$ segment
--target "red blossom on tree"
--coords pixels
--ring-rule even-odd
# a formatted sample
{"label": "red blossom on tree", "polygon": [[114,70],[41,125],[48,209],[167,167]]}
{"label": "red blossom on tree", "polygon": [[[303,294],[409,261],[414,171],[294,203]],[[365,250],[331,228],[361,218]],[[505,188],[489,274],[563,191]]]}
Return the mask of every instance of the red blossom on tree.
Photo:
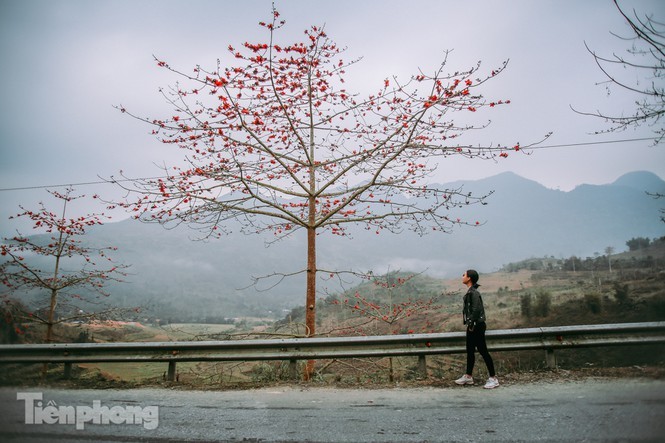
{"label": "red blossom on tree", "polygon": [[504,148],[459,146],[454,141],[473,126],[455,124],[454,112],[495,108],[510,100],[495,100],[489,105],[479,91],[487,81],[504,70],[506,62],[485,76],[479,70],[480,64],[466,71],[446,72],[447,51],[440,66],[427,74],[424,70],[402,83],[396,78],[381,80],[376,91],[364,97],[345,88],[345,72],[357,61],[344,59],[344,50],[329,38],[324,29],[315,25],[305,32],[305,41],[288,44],[276,44],[278,31],[284,24],[275,10],[271,23],[260,22],[268,34],[268,43],[243,42],[240,49],[229,45],[230,65],[223,67],[221,60],[213,70],[197,66],[192,75],[158,59],[158,65],[180,78],[180,83],[161,91],[175,116],[161,119],[145,118],[118,108],[154,127],[153,132],[164,145],[177,147],[185,153],[184,166],[164,168],[164,178],[113,181],[140,196],[122,203],[136,212],[137,218],[164,224],[186,223],[211,235],[224,234],[229,220],[241,222],[245,233],[273,232],[278,237],[305,230],[307,241],[306,284],[306,321],[308,337],[315,334],[316,274],[316,236],[323,233],[345,236],[348,224],[361,224],[373,232],[412,230],[423,235],[430,231],[448,232],[456,225],[471,224],[447,217],[449,209],[484,202],[485,196],[475,196],[460,189],[440,189],[427,182],[441,160],[453,155],[495,159]]}
{"label": "red blossom on tree", "polygon": [[[102,224],[103,214],[94,214],[73,218],[67,218],[67,203],[84,196],[71,196],[72,190],[68,189],[64,194],[53,191],[48,192],[63,204],[61,215],[48,210],[42,202],[40,210],[25,210],[14,217],[26,217],[32,220],[37,234],[30,236],[18,234],[11,238],[5,238],[0,250],[3,259],[0,265],[0,281],[10,292],[2,295],[7,301],[10,294],[38,289],[48,297],[44,316],[34,313],[29,314],[31,320],[46,324],[47,328],[45,339],[49,343],[53,338],[53,326],[67,319],[55,320],[55,310],[64,295],[72,299],[81,299],[80,290],[85,289],[92,290],[103,295],[108,295],[104,290],[105,283],[123,276],[125,265],[115,264],[108,255],[108,251],[115,251],[114,247],[94,248],[83,244],[81,240],[89,227]],[[28,256],[39,256],[48,260],[26,260]]]}

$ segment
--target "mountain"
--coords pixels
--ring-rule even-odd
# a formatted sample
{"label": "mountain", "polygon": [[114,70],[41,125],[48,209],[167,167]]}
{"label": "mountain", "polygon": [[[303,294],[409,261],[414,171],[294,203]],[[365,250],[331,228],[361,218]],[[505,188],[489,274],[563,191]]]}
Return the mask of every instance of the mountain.
{"label": "mountain", "polygon": [[[486,205],[472,205],[452,212],[451,216],[480,222],[480,226],[456,228],[451,234],[432,234],[420,237],[410,232],[377,235],[360,227],[352,229],[350,238],[322,235],[317,243],[319,268],[329,270],[373,271],[379,274],[392,270],[423,272],[434,277],[446,278],[459,275],[469,268],[477,268],[481,273],[491,272],[508,263],[532,257],[589,257],[612,246],[617,253],[626,250],[626,241],[638,237],[657,238],[665,235],[665,225],[660,219],[664,203],[645,192],[665,194],[665,182],[650,172],[634,172],[623,176],[609,185],[582,185],[569,192],[550,189],[512,173],[506,173],[476,181],[462,181],[441,185],[446,188],[458,188],[481,195],[494,191]],[[281,317],[282,311],[304,303],[305,273],[280,281],[280,277],[260,281],[257,287],[252,286],[252,277],[301,271],[305,266],[306,240],[304,231],[298,231],[291,237],[275,242],[275,237],[232,234],[218,240],[196,241],[196,233],[183,226],[168,231],[158,225],[127,220],[90,229],[85,239],[95,245],[113,245],[118,247],[114,259],[131,266],[126,282],[110,286],[113,303],[130,306],[141,305],[154,316],[198,320],[208,317],[233,317],[247,315]],[[318,284],[321,291],[340,291],[340,286],[321,278]],[[350,279],[342,286],[348,289],[358,282]]]}

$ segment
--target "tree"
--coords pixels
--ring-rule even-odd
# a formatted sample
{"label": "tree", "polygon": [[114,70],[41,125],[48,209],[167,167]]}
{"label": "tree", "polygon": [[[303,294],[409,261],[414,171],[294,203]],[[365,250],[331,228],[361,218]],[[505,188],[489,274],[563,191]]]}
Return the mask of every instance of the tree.
{"label": "tree", "polygon": [[615,248],[611,246],[609,246],[605,248],[605,253],[607,256],[609,271],[610,272],[612,272],[612,270],[611,255],[614,253],[615,249]]}
{"label": "tree", "polygon": [[[333,299],[331,303],[350,310],[353,314],[361,316],[366,320],[359,326],[350,326],[358,333],[365,335],[365,326],[374,323],[377,332],[381,333],[379,326],[384,325],[387,333],[398,334],[402,333],[413,334],[418,328],[421,333],[434,332],[433,323],[428,319],[429,315],[441,309],[441,305],[437,303],[439,297],[421,298],[403,297],[399,300],[395,292],[405,289],[410,280],[414,278],[414,274],[401,277],[399,273],[393,272],[381,277],[373,276],[369,277],[375,286],[379,288],[379,294],[382,301],[372,300],[356,291],[353,298]],[[394,381],[393,357],[389,357],[389,381]]]}
{"label": "tree", "polygon": [[182,167],[164,168],[164,178],[110,180],[139,196],[120,203],[136,212],[136,218],[163,224],[186,223],[212,237],[229,231],[231,220],[242,224],[241,232],[254,234],[271,230],[278,239],[302,230],[307,238],[306,268],[290,274],[306,273],[306,336],[315,336],[316,272],[335,272],[317,268],[316,237],[325,232],[343,237],[349,224],[360,224],[373,232],[412,230],[421,234],[432,231],[449,232],[453,226],[481,224],[447,216],[450,209],[485,202],[486,195],[476,196],[459,189],[441,189],[427,183],[439,160],[453,155],[491,159],[507,157],[509,151],[521,152],[525,145],[460,146],[454,140],[474,126],[456,123],[448,116],[455,111],[469,117],[483,108],[497,108],[510,100],[487,101],[477,90],[504,70],[507,62],[485,75],[479,74],[480,64],[464,72],[445,73],[446,59],[432,72],[421,71],[403,83],[396,78],[385,78],[376,92],[364,98],[344,88],[345,71],[358,61],[343,59],[344,50],[328,38],[323,28],[314,26],[305,32],[305,41],[287,45],[276,43],[277,32],[285,24],[274,9],[271,23],[259,23],[268,32],[268,43],[243,43],[242,48],[227,47],[237,65],[222,68],[220,60],[212,71],[196,66],[192,73],[181,71],[156,58],[157,65],[177,75],[182,81],[161,93],[173,109],[167,117],[157,119],[140,117],[120,105],[119,110],[153,126],[153,134],[167,145],[174,145],[188,153]]}
{"label": "tree", "polygon": [[[432,296],[423,298],[406,295],[404,290],[416,274],[400,276],[396,271],[382,276],[366,276],[379,291],[372,297],[366,296],[356,290],[352,297],[333,298],[330,303],[334,305],[338,305],[365,319],[361,326],[350,326],[355,332],[364,335],[368,333],[364,327],[373,323],[378,334],[386,333],[393,334],[407,333],[411,334],[417,331],[422,333],[433,332],[434,325],[428,320],[428,315],[441,309],[442,305],[438,304],[439,296]],[[382,325],[384,330],[379,329]]]}
{"label": "tree", "polygon": [[[62,203],[62,212],[59,216],[47,209],[43,203],[37,212],[21,207],[22,212],[15,217],[27,217],[34,222],[33,228],[49,235],[45,236],[25,236],[18,233],[12,238],[5,238],[0,252],[4,260],[0,265],[0,280],[10,293],[2,295],[7,301],[10,295],[23,291],[37,290],[47,296],[45,308],[29,313],[29,319],[46,325],[45,342],[53,341],[53,326],[64,321],[93,315],[81,313],[75,306],[70,306],[71,315],[57,318],[56,311],[57,306],[72,300],[80,300],[84,298],[80,291],[91,290],[103,295],[108,295],[104,290],[105,283],[112,280],[118,281],[126,266],[113,263],[107,253],[116,249],[112,247],[93,248],[84,245],[81,240],[89,227],[102,224],[103,214],[94,214],[73,218],[67,218],[67,207],[70,202],[84,196],[72,196],[73,190],[69,189],[64,193],[48,192]],[[102,259],[107,264],[97,263],[97,259]],[[36,260],[35,257],[43,257],[47,260]]]}
{"label": "tree", "polygon": [[533,299],[531,293],[525,293],[520,296],[520,300],[521,314],[524,317],[531,318],[533,314]]}
{"label": "tree", "polygon": [[26,309],[19,301],[14,303],[7,303],[0,306],[0,344],[13,344],[18,342],[20,337],[25,333],[25,329],[22,325],[21,318]]}
{"label": "tree", "polygon": [[533,315],[540,317],[545,317],[549,315],[550,310],[552,301],[552,297],[550,293],[546,290],[542,288],[538,288],[536,291],[536,299],[535,304],[533,307]]}
{"label": "tree", "polygon": [[626,244],[629,248],[630,251],[634,251],[647,248],[651,243],[651,239],[642,237],[636,237],[638,238],[633,238],[626,242]]}
{"label": "tree", "polygon": [[[617,0],[613,0],[617,9],[626,21],[630,29],[630,36],[624,37],[613,33],[619,40],[632,42],[631,48],[627,50],[628,55],[624,56],[614,53],[610,56],[600,55],[586,45],[587,49],[606,78],[605,83],[609,94],[611,86],[615,86],[635,94],[637,97],[635,103],[636,109],[627,115],[610,115],[600,111],[578,113],[602,118],[611,123],[612,127],[604,132],[614,132],[647,124],[653,126],[656,137],[656,143],[661,143],[665,135],[665,127],[659,123],[665,112],[665,22],[656,19],[651,15],[640,16],[633,8],[632,18],[619,6]],[[632,73],[644,78],[635,79]]]}

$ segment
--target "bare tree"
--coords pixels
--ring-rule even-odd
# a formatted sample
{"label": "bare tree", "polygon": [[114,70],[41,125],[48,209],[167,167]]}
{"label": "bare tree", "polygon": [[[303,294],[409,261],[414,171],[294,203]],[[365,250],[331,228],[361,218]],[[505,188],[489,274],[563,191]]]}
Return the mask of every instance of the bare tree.
{"label": "bare tree", "polygon": [[[53,325],[72,319],[90,317],[96,314],[82,312],[74,306],[70,306],[70,314],[57,319],[56,310],[59,304],[83,299],[82,290],[91,290],[104,296],[108,295],[104,290],[105,284],[110,281],[119,281],[126,266],[113,263],[107,253],[116,249],[112,247],[94,248],[83,244],[81,239],[85,234],[88,227],[102,224],[103,214],[94,214],[73,218],[67,218],[67,203],[84,196],[72,196],[72,190],[68,189],[64,194],[53,191],[48,192],[62,203],[61,215],[49,211],[43,203],[38,211],[27,210],[21,206],[22,212],[15,217],[29,217],[34,223],[34,229],[39,233],[46,233],[46,236],[25,236],[19,233],[12,238],[5,238],[0,250],[3,260],[0,264],[0,282],[8,289],[8,293],[2,294],[2,298],[8,300],[20,292],[38,290],[46,295],[44,308],[30,313],[28,319],[46,325],[45,342],[53,341]],[[48,260],[35,260],[39,257],[43,257]]]}
{"label": "bare tree", "polygon": [[633,9],[631,16],[619,6],[618,1],[614,0],[617,9],[625,19],[631,33],[627,36],[611,33],[621,40],[631,44],[625,55],[616,54],[602,56],[585,44],[587,49],[606,78],[604,82],[609,95],[613,86],[620,88],[635,94],[635,109],[620,115],[612,115],[602,111],[588,112],[575,111],[581,114],[603,118],[612,125],[610,129],[598,132],[615,132],[645,124],[653,127],[656,138],[655,144],[661,143],[665,135],[665,129],[660,121],[665,112],[665,22],[658,20],[651,14],[642,16]]}
{"label": "bare tree", "polygon": [[612,272],[612,268],[611,257],[615,250],[615,248],[611,246],[609,246],[605,248],[605,251],[604,251],[607,256],[608,262],[609,272]]}
{"label": "bare tree", "polygon": [[153,126],[153,133],[164,143],[185,150],[185,167],[164,168],[164,178],[112,180],[139,196],[122,202],[142,219],[163,224],[186,223],[212,236],[227,232],[230,221],[241,222],[243,233],[254,234],[271,230],[279,239],[303,229],[307,239],[306,267],[296,273],[306,273],[306,336],[315,336],[316,272],[336,272],[317,268],[316,238],[323,233],[346,236],[348,224],[360,224],[375,232],[410,229],[422,235],[430,231],[447,232],[456,225],[480,223],[449,217],[449,209],[485,202],[486,195],[476,196],[459,189],[439,189],[426,182],[441,160],[453,155],[496,159],[527,147],[519,145],[463,146],[455,142],[460,135],[477,127],[456,124],[450,116],[454,111],[469,117],[483,108],[496,109],[510,100],[487,101],[477,90],[504,70],[507,62],[481,76],[480,64],[464,72],[446,73],[447,51],[441,64],[431,72],[421,71],[403,83],[395,78],[385,78],[375,93],[364,98],[345,89],[344,78],[347,69],[358,61],[343,59],[344,50],[328,38],[323,28],[314,26],[306,31],[306,41],[282,46],[276,42],[276,33],[284,24],[276,10],[270,23],[259,23],[269,32],[267,43],[243,43],[241,48],[227,47],[237,64],[223,69],[220,60],[212,71],[198,66],[192,71],[181,71],[156,58],[157,65],[177,75],[182,81],[161,92],[173,110],[163,119],[140,117],[120,105],[119,110]]}

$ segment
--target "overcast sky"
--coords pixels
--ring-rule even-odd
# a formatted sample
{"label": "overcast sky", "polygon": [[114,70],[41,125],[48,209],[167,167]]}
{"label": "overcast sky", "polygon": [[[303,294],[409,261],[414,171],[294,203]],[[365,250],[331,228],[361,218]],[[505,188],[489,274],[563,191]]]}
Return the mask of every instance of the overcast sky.
{"label": "overcast sky", "polygon": [[[646,141],[597,144],[592,143],[653,137],[652,127],[596,136],[592,132],[609,128],[602,120],[576,114],[570,108],[614,114],[631,113],[633,98],[615,88],[610,95],[600,83],[605,79],[583,43],[604,55],[624,54],[628,46],[609,32],[627,35],[629,30],[611,0],[489,1],[357,0],[349,1],[275,0],[286,26],[277,39],[284,44],[300,41],[309,25],[325,25],[328,35],[340,45],[348,47],[348,58],[363,56],[363,60],[347,72],[348,87],[364,95],[376,91],[387,77],[406,79],[420,68],[432,71],[442,61],[444,50],[451,50],[447,71],[466,70],[482,60],[482,72],[490,70],[509,58],[508,69],[481,91],[489,96],[510,99],[513,104],[478,116],[480,123],[492,118],[490,128],[473,134],[472,143],[526,144],[554,132],[544,146],[529,156],[512,155],[501,162],[448,160],[440,165],[436,182],[483,178],[509,170],[551,188],[567,191],[582,183],[609,184],[628,171],[649,170],[665,179],[665,146]],[[133,176],[155,176],[161,172],[153,163],[178,164],[181,154],[160,144],[149,133],[151,129],[112,108],[121,104],[141,115],[168,116],[169,108],[157,90],[178,80],[155,65],[152,54],[187,72],[197,64],[212,68],[218,58],[232,63],[225,48],[230,44],[238,47],[243,41],[266,41],[264,30],[256,24],[270,18],[271,0],[214,1],[194,0],[0,0],[0,54],[2,65],[0,125],[0,232],[5,235],[10,225],[6,219],[19,211],[18,204],[32,208],[47,195],[40,186],[94,182],[122,171]],[[665,19],[665,3],[660,0],[622,1],[639,12]],[[118,191],[107,185],[78,185],[79,193],[105,195]]]}

